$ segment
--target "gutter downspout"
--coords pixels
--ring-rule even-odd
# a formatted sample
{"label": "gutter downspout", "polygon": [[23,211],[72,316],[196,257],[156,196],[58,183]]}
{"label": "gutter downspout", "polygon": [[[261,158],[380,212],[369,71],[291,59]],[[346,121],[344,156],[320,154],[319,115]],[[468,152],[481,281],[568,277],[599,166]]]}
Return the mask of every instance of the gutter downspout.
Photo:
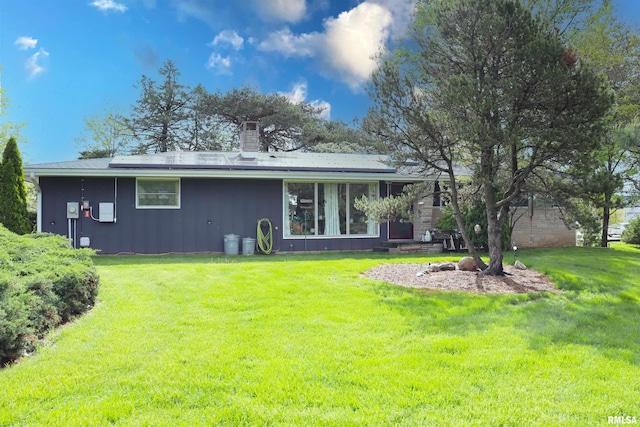
{"label": "gutter downspout", "polygon": [[113,219],[113,223],[116,223],[117,221],[117,203],[118,183],[118,179],[116,176],[114,179],[114,208],[113,215],[114,215]]}

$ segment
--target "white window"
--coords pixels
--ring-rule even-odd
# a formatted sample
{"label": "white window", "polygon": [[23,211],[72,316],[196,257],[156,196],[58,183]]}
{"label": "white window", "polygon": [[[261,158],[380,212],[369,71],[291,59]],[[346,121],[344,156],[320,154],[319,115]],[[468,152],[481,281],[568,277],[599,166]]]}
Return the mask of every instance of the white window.
{"label": "white window", "polygon": [[141,209],[180,209],[180,178],[137,178],[136,183],[136,208]]}
{"label": "white window", "polygon": [[378,183],[344,183],[322,182],[318,183],[310,182],[287,182],[285,186],[285,236],[289,237],[304,236],[330,237],[347,236],[376,236],[380,233],[377,224],[362,212],[355,209],[354,204],[355,200],[364,197],[371,200],[378,199]]}

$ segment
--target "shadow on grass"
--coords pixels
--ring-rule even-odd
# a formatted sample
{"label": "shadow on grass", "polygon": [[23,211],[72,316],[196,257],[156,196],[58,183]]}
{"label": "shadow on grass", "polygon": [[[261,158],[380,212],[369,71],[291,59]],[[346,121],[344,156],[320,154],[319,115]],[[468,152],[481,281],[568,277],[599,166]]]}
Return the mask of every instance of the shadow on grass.
{"label": "shadow on grass", "polygon": [[629,291],[618,296],[606,295],[597,296],[581,295],[568,298],[564,295],[544,294],[490,295],[467,294],[458,292],[441,292],[398,288],[391,285],[378,286],[377,292],[385,304],[405,315],[413,329],[425,334],[435,334],[442,333],[454,336],[464,336],[486,331],[495,326],[515,327],[528,342],[531,349],[543,352],[552,347],[572,344],[590,346],[606,357],[638,365],[640,361],[640,294]]}
{"label": "shadow on grass", "polygon": [[592,248],[570,247],[572,248],[539,249],[524,251],[520,259],[529,267],[547,275],[556,283],[561,290],[577,293],[613,294],[629,289],[640,286],[640,254],[634,251],[599,248]]}
{"label": "shadow on grass", "polygon": [[543,352],[552,346],[565,345],[579,345],[590,346],[605,357],[640,365],[640,258],[638,252],[580,248],[524,250],[520,258],[527,266],[549,275],[564,294],[514,294],[507,295],[443,292],[402,288],[387,284],[378,286],[375,290],[383,301],[390,307],[406,315],[417,329],[425,333],[444,333],[452,335],[467,335],[496,326],[515,327],[529,343],[530,348]]}
{"label": "shadow on grass", "polygon": [[549,346],[567,344],[590,346],[607,357],[640,365],[640,254],[633,248],[620,245],[615,250],[602,248],[565,248],[562,256],[555,250],[536,250],[527,252],[525,258],[529,265],[550,276],[566,294],[560,297],[534,303],[526,307],[521,307],[515,324],[526,332],[532,348],[542,350]]}
{"label": "shadow on grass", "polygon": [[532,349],[543,351],[550,347],[569,344],[590,346],[606,357],[625,361],[636,365],[640,364],[640,297],[636,300],[622,297],[604,296],[597,296],[592,298],[582,297],[571,300],[555,298],[521,307],[514,316],[516,326],[523,331],[523,335],[527,338]]}
{"label": "shadow on grass", "polygon": [[549,295],[545,293],[527,294],[483,294],[463,292],[451,292],[423,289],[417,289],[405,288],[389,284],[381,284],[376,286],[374,290],[386,305],[406,316],[414,328],[423,333],[444,333],[452,335],[466,335],[473,332],[484,331],[491,327],[497,322],[502,322],[507,315],[512,311],[514,306],[538,299],[547,299]]}

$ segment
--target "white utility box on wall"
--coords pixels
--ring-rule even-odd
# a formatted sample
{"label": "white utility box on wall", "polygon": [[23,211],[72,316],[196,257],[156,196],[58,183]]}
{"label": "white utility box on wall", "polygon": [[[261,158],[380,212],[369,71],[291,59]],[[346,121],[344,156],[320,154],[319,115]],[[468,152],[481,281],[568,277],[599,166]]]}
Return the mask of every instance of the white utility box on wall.
{"label": "white utility box on wall", "polygon": [[108,202],[100,202],[99,205],[99,222],[114,222],[114,203]]}

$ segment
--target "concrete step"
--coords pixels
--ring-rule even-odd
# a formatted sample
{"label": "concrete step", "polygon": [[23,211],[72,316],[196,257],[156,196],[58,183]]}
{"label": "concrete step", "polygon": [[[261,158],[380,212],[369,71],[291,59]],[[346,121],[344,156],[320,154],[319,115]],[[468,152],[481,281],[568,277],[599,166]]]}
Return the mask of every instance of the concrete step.
{"label": "concrete step", "polygon": [[443,253],[443,247],[442,243],[432,242],[423,242],[402,240],[404,241],[389,241],[383,242],[372,250],[375,252],[402,253],[415,253],[419,252],[434,253]]}

